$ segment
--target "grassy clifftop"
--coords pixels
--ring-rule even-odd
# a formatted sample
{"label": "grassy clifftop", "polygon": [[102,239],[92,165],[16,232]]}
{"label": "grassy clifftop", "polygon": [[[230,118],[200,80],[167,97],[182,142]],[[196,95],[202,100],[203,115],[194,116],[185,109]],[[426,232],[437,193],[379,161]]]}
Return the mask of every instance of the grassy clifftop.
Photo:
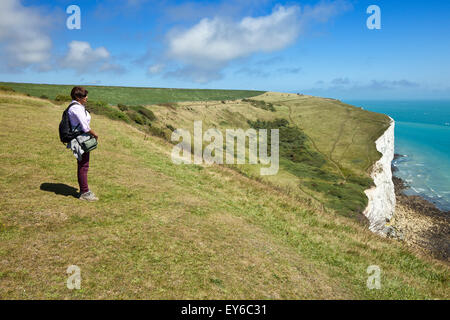
{"label": "grassy clifftop", "polygon": [[[152,88],[124,87],[98,86],[84,86],[89,92],[89,98],[93,100],[101,100],[111,104],[120,104],[134,105],[184,101],[196,101],[219,100],[246,98],[258,95],[264,93],[261,91],[235,90],[194,89],[174,89]],[[28,94],[35,97],[46,97],[53,100],[57,97],[69,97],[73,85],[56,85],[44,84],[14,83],[0,82],[0,87],[9,88],[21,93]]]}
{"label": "grassy clifftop", "polygon": [[[143,134],[142,125],[110,120],[107,116],[93,115],[92,122],[100,137],[100,147],[93,152],[89,177],[90,186],[102,200],[95,203],[84,203],[76,199],[76,162],[73,156],[58,140],[57,128],[64,106],[14,93],[0,92],[0,124],[3,129],[0,135],[0,244],[0,298],[214,298],[245,299],[354,298],[448,298],[449,266],[420,255],[397,242],[375,236],[358,223],[331,210],[324,212],[306,196],[295,196],[276,186],[276,181],[252,180],[250,168],[238,168],[248,176],[223,166],[174,165],[170,158],[171,144],[160,138]],[[177,118],[169,106],[149,106],[157,118],[151,125],[176,124],[191,126],[187,117]],[[377,265],[382,269],[381,290],[367,290],[367,267],[371,265]],[[68,290],[66,269],[71,264],[81,268],[81,290]],[[273,111],[250,106],[244,118],[256,121]],[[236,121],[240,102],[228,111],[217,110],[226,122]],[[196,107],[186,102],[175,105],[175,111],[187,113],[204,108],[204,103]],[[275,104],[276,111],[289,115],[289,107]],[[217,109],[208,103],[204,120]],[[362,164],[354,173],[365,172],[366,167]],[[310,138],[314,133],[298,125]],[[338,141],[334,150],[342,150]],[[294,124],[296,118],[294,110],[291,116]],[[283,172],[288,181],[290,171]],[[346,168],[344,161],[338,165]]]}
{"label": "grassy clifftop", "polygon": [[[364,193],[372,184],[370,173],[371,167],[380,157],[374,142],[390,126],[390,119],[385,115],[366,111],[334,100],[295,94],[269,92],[249,99],[242,99],[233,101],[201,102],[180,102],[176,106],[154,105],[148,107],[155,113],[160,127],[183,128],[193,131],[193,121],[202,120],[204,128],[216,128],[224,133],[226,128],[278,128],[280,132],[280,170],[277,175],[264,177],[265,180],[301,196],[306,196],[322,204],[325,208],[334,210],[346,216],[362,219],[361,213],[367,205],[367,199]],[[259,166],[251,165],[238,165],[239,170],[249,176],[259,178]]]}

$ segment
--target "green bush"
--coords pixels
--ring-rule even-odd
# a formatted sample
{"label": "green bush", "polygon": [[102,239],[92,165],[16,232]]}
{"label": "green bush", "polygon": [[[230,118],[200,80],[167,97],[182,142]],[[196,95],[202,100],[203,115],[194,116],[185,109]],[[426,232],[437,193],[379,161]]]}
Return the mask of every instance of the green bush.
{"label": "green bush", "polygon": [[120,120],[124,121],[128,123],[134,122],[140,125],[146,125],[150,122],[156,120],[156,117],[152,111],[147,109],[142,106],[128,106],[124,104],[119,104],[116,106],[120,109],[118,110],[110,106],[104,101],[97,101],[91,100],[87,102],[86,108],[91,112],[95,114],[104,115],[111,119],[116,120]]}
{"label": "green bush", "polygon": [[123,111],[127,111],[128,109],[129,108],[125,105],[120,103],[117,105],[120,110]]}
{"label": "green bush", "polygon": [[41,95],[40,98],[43,99],[48,99],[48,96],[44,95]]}
{"label": "green bush", "polygon": [[146,124],[146,119],[140,114],[134,111],[130,110],[127,113],[130,118],[136,123],[142,125]]}
{"label": "green bush", "polygon": [[348,182],[354,183],[361,186],[365,189],[368,189],[372,187],[373,185],[373,181],[371,178],[362,176],[358,176],[354,174],[349,174],[351,175],[346,176]]}
{"label": "green bush", "polygon": [[364,187],[350,183],[332,183],[328,181],[323,181],[313,177],[312,181],[305,183],[309,188],[326,196],[326,206],[335,210],[347,216],[352,216],[356,213],[357,214],[361,213],[367,205],[367,198],[364,193]]}
{"label": "green bush", "polygon": [[86,108],[91,112],[99,114],[103,111],[102,110],[110,106],[106,103],[107,102],[101,101],[89,100],[86,105]]}
{"label": "green bush", "polygon": [[16,91],[12,88],[7,86],[2,85],[1,87],[0,85],[0,90],[3,91],[11,92],[15,92]]}
{"label": "green bush", "polygon": [[[281,156],[293,162],[307,164],[310,166],[320,168],[327,162],[323,155],[313,150],[312,149],[307,142],[307,137],[302,130],[295,126],[290,126],[288,121],[285,119],[276,119],[273,121],[264,121],[260,120],[252,121],[248,121],[250,126],[256,129],[279,129],[279,142],[280,156]],[[268,133],[268,145],[271,146],[271,135]]]}
{"label": "green bush", "polygon": [[110,106],[107,103],[103,101],[98,101],[90,100],[89,102],[88,100],[86,107],[88,111],[93,113],[95,114],[104,115],[113,120],[121,120],[126,122],[129,123],[131,122],[130,118],[125,113]]}
{"label": "green bush", "polygon": [[265,101],[259,100],[246,99],[242,99],[243,102],[245,102],[249,103],[253,106],[261,109],[266,110],[273,112],[275,112],[276,111],[273,104],[271,103],[266,103]]}
{"label": "green bush", "polygon": [[148,126],[148,132],[153,135],[156,136],[163,138],[167,140],[168,140],[168,136],[167,136],[165,131],[162,129],[158,127],[152,126],[150,123]]}
{"label": "green bush", "polygon": [[156,117],[152,111],[142,106],[130,106],[128,108],[137,112],[141,114],[150,121],[152,121],[156,120]]}
{"label": "green bush", "polygon": [[56,95],[56,96],[54,100],[60,102],[68,102],[72,101],[72,100],[71,96],[70,96],[63,94],[60,94]]}

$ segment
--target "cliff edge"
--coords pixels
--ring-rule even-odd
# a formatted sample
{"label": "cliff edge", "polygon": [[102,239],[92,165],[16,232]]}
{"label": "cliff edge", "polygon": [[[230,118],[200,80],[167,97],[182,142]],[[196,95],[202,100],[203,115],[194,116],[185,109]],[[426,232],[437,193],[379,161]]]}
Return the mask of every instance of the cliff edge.
{"label": "cliff edge", "polygon": [[392,218],[395,212],[396,201],[394,185],[392,177],[391,163],[394,157],[394,135],[395,121],[391,118],[391,123],[388,129],[384,132],[382,136],[376,140],[376,148],[383,156],[374,164],[371,175],[373,179],[375,186],[365,191],[368,198],[368,205],[363,213],[368,219],[370,223],[369,228],[371,231],[384,236],[388,236],[389,229],[386,225]]}

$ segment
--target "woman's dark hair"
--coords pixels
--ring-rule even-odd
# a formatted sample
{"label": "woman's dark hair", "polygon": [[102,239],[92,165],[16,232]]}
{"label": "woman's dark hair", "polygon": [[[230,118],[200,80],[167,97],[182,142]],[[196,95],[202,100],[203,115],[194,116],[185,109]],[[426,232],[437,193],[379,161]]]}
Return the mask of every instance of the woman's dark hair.
{"label": "woman's dark hair", "polygon": [[88,95],[88,91],[82,87],[75,86],[72,90],[71,93],[71,97],[73,100],[77,100],[85,97]]}

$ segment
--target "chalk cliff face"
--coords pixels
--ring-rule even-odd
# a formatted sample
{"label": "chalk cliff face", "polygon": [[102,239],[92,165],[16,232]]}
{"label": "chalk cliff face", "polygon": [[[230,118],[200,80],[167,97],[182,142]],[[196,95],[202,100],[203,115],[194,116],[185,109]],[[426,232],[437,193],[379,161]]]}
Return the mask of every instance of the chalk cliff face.
{"label": "chalk cliff face", "polygon": [[391,125],[376,142],[376,147],[379,152],[382,153],[382,157],[377,161],[373,167],[371,175],[376,186],[365,191],[368,198],[368,205],[364,212],[364,214],[370,222],[369,229],[373,232],[386,236],[390,229],[386,227],[386,222],[390,221],[395,211],[396,200],[392,178],[391,163],[394,157],[394,134],[395,122],[391,117]]}

